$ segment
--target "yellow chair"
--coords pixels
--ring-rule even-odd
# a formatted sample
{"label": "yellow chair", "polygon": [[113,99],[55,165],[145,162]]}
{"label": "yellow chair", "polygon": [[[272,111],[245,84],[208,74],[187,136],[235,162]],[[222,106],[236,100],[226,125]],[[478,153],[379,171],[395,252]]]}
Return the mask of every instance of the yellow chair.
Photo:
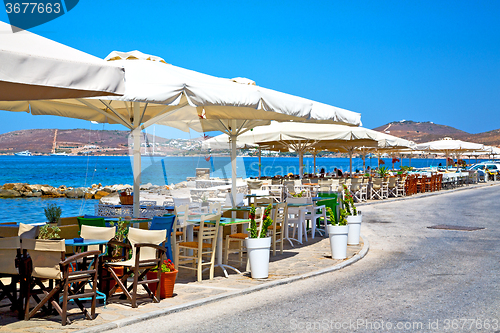
{"label": "yellow chair", "polygon": [[[283,249],[284,229],[287,227],[288,209],[287,203],[283,202],[278,204],[274,207],[273,218],[273,224],[267,228],[271,234],[272,240],[271,238],[273,255],[274,257],[276,254],[276,247],[278,242],[280,246],[280,254],[283,254]],[[312,222],[315,223],[315,221]]]}
{"label": "yellow chair", "polygon": [[[212,280],[214,276],[214,269],[217,237],[221,215],[205,215],[200,217],[200,228],[198,232],[198,237],[197,241],[189,242],[181,242],[176,245],[175,266],[178,269],[182,268],[197,271],[197,280],[202,281],[202,271],[204,266],[209,266],[210,274],[210,280]],[[191,266],[187,266],[188,262],[192,264]],[[180,252],[184,249],[183,253]]]}

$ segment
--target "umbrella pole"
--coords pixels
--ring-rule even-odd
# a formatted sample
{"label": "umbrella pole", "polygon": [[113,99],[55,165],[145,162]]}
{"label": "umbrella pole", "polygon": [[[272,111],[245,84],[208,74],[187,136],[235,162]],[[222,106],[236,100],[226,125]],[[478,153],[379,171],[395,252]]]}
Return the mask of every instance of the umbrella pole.
{"label": "umbrella pole", "polygon": [[352,178],[352,153],[353,153],[352,149],[349,149],[349,153],[350,165],[350,175]]}
{"label": "umbrella pole", "polygon": [[301,150],[299,150],[299,175],[302,180],[303,177],[303,151]]}
{"label": "umbrella pole", "polygon": [[[231,143],[231,158],[232,184],[231,188],[232,198],[232,206],[235,207],[236,205],[236,193],[237,189],[236,182],[236,145],[237,135],[232,134],[230,135]],[[235,126],[232,127],[235,128]]]}
{"label": "umbrella pole", "polygon": [[261,177],[261,146],[259,145],[258,153],[259,163],[259,180]]}
{"label": "umbrella pole", "polygon": [[132,132],[134,145],[133,152],[133,174],[134,178],[133,191],[133,217],[136,218],[140,217],[140,207],[139,203],[140,199],[140,193],[141,171],[141,164],[140,139],[141,135],[139,126],[140,118],[140,108],[139,103],[133,103],[134,121],[134,129]]}
{"label": "umbrella pole", "polygon": [[313,154],[313,173],[316,174],[316,151],[314,151]]}

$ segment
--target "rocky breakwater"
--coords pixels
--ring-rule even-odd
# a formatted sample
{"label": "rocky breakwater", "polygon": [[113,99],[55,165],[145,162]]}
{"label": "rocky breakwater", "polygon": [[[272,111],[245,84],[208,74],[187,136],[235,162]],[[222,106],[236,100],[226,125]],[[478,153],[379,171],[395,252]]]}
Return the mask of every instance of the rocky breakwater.
{"label": "rocky breakwater", "polygon": [[93,184],[90,188],[82,187],[66,187],[64,184],[58,187],[54,187],[49,185],[32,185],[25,183],[7,183],[0,187],[0,197],[6,198],[29,197],[56,198],[62,197],[76,199],[84,198],[87,199],[100,199],[106,196],[117,193],[126,189],[132,190],[132,185],[121,185],[103,186],[100,184]]}

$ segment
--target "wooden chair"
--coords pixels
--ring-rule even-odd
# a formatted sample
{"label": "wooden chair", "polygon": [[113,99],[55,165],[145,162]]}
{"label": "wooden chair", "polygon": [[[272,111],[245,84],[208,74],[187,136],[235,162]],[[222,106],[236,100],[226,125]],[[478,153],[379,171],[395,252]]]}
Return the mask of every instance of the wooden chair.
{"label": "wooden chair", "polygon": [[[81,225],[80,237],[86,239],[91,239],[110,240],[115,237],[115,233],[116,229],[115,227],[97,227],[85,225]],[[87,247],[90,252],[91,250],[99,250],[99,245],[92,245]]]}
{"label": "wooden chair", "polygon": [[[247,258],[243,258],[243,256],[246,251],[244,244],[245,239],[248,237],[248,233],[243,232],[239,233],[234,233],[226,235],[224,251],[224,263],[228,265],[229,259],[229,254],[234,253],[238,253],[238,260],[230,260],[236,262],[237,262],[241,265],[247,263]],[[265,208],[261,207],[256,209],[256,215],[255,219],[259,229],[260,228],[261,218]],[[237,247],[231,247],[231,243],[237,243]]]}
{"label": "wooden chair", "polygon": [[33,224],[28,224],[20,223],[19,225],[18,236],[22,239],[20,240],[29,238],[30,239],[34,239],[38,237],[39,231],[39,226],[31,225]]}
{"label": "wooden chair", "polygon": [[398,178],[396,177],[389,177],[388,180],[388,196],[398,197],[397,196],[397,188]]}
{"label": "wooden chair", "polygon": [[[147,280],[147,274],[150,270],[159,266],[164,260],[165,248],[163,244],[166,238],[166,230],[144,230],[130,227],[127,238],[131,245],[123,243],[119,246],[132,250],[131,259],[117,262],[107,262],[103,265],[116,282],[116,285],[109,291],[108,298],[114,294],[118,287],[120,287],[130,302],[133,308],[137,308],[138,286],[140,285],[145,289],[148,295],[145,296],[152,298],[153,302],[158,303],[159,299],[161,270],[159,269],[156,279]],[[118,276],[112,267],[124,266],[124,272],[122,277]],[[149,288],[147,284],[157,282],[157,290],[153,293]],[[133,273],[133,283],[127,289],[126,281]]]}
{"label": "wooden chair", "polygon": [[165,246],[167,259],[174,260],[172,254],[172,243],[171,236],[173,228],[175,221],[175,215],[166,215],[162,217],[156,217],[158,216],[153,217],[151,225],[149,230],[166,230],[166,235]]}
{"label": "wooden chair", "polygon": [[[221,215],[206,215],[200,217],[200,227],[197,241],[189,242],[181,242],[176,245],[175,266],[178,269],[182,268],[185,269],[194,270],[197,274],[197,280],[202,281],[202,271],[204,266],[209,266],[210,281],[214,276],[214,269],[217,237]],[[187,266],[188,262],[192,264],[191,266]],[[181,254],[181,249],[184,250]],[[192,256],[190,253],[192,249]]]}
{"label": "wooden chair", "polygon": [[[25,320],[28,320],[36,314],[42,307],[49,313],[52,305],[62,317],[62,325],[70,324],[68,309],[68,301],[73,300],[81,310],[80,314],[84,314],[87,319],[92,320],[95,318],[97,275],[97,271],[96,267],[98,260],[99,251],[91,251],[80,253],[65,259],[65,240],[45,240],[23,239],[22,244],[22,249],[27,251],[32,261],[32,270],[29,275],[28,283],[25,300]],[[79,299],[83,297],[91,297],[91,310],[90,314]],[[88,268],[77,269],[76,262],[84,259],[89,259],[90,264]],[[32,297],[38,304],[30,311],[29,301]],[[85,290],[85,286],[91,281],[92,288],[91,291]],[[58,302],[60,293],[62,293],[62,309]],[[45,297],[41,299],[37,296],[42,293]],[[43,281],[49,279],[48,287]],[[73,262],[73,269],[70,273],[70,266]],[[34,288],[38,286],[38,291]]]}
{"label": "wooden chair", "polygon": [[[276,254],[276,249],[278,242],[280,247],[280,254],[283,254],[284,240],[284,231],[287,225],[288,212],[287,203],[283,202],[278,204],[274,207],[273,214],[273,224],[267,228],[270,233],[273,255],[274,257]],[[312,222],[315,223],[315,221]]]}
{"label": "wooden chair", "polygon": [[376,198],[377,199],[384,199],[388,197],[388,182],[384,180],[386,179],[380,178],[373,178],[372,182],[371,197],[372,199]]}

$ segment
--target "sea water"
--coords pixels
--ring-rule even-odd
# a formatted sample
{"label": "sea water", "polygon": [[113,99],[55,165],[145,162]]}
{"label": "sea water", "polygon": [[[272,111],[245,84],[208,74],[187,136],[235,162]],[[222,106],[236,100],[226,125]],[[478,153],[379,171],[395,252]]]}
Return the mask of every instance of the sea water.
{"label": "sea water", "polygon": [[[93,184],[111,185],[133,183],[132,161],[129,156],[32,156],[28,157],[8,156],[0,156],[0,184],[11,183],[45,184],[57,187],[61,185],[76,187],[89,187]],[[231,178],[231,168],[230,157],[197,156],[191,157],[160,157],[142,156],[141,183],[159,185],[174,184],[185,181],[187,177],[195,177],[196,168],[210,168],[213,177]],[[63,216],[71,216],[83,214],[93,214],[97,200],[69,199],[64,198],[16,198],[12,199],[0,199],[0,221],[40,222],[45,220],[43,209],[50,203],[55,203],[63,208]],[[262,157],[261,162],[262,176],[282,175],[290,173],[298,174],[298,157]],[[259,171],[259,161],[257,157],[237,157],[237,177],[258,177]],[[326,172],[332,172],[335,167],[348,172],[349,158],[316,158],[316,173],[324,168]],[[446,163],[444,159],[412,159],[410,164],[415,167],[428,167]],[[304,173],[314,173],[313,158],[307,157],[304,160]],[[361,158],[353,158],[353,171],[363,170],[363,162]],[[366,166],[377,168],[377,159],[366,158]],[[382,159],[387,167],[392,167],[392,159]],[[402,164],[407,167],[410,163],[409,159],[403,159]],[[394,167],[399,168],[401,163],[397,162]]]}

